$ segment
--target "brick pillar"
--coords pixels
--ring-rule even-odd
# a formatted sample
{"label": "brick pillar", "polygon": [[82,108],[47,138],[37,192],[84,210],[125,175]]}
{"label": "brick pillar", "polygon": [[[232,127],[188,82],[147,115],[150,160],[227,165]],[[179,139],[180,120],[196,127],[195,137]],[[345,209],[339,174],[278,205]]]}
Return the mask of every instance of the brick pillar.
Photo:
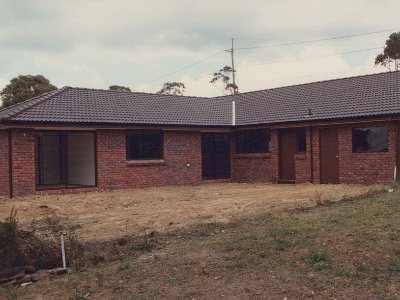
{"label": "brick pillar", "polygon": [[125,133],[125,130],[97,130],[97,173],[98,187],[103,188],[120,188],[125,187],[124,183],[126,175],[124,171],[126,167]]}
{"label": "brick pillar", "polygon": [[296,153],[294,157],[295,161],[296,183],[300,183],[311,182],[311,175],[312,177],[311,170],[311,155],[312,151],[311,146],[312,148],[311,141],[311,130],[308,126],[308,128],[306,128],[306,151],[303,153]]}
{"label": "brick pillar", "polygon": [[270,179],[272,183],[277,183],[279,178],[279,144],[278,129],[271,129],[270,133],[271,135],[269,150],[271,154],[271,158],[270,162],[271,164],[270,175]]}
{"label": "brick pillar", "polygon": [[313,128],[312,131],[312,145],[311,145],[313,152],[312,150],[313,168],[313,183],[319,184],[320,182],[320,143],[319,132],[319,128]]}
{"label": "brick pillar", "polygon": [[5,130],[1,130],[0,133],[0,196],[10,197],[9,172],[9,132]]}
{"label": "brick pillar", "polygon": [[12,157],[12,174],[13,192],[14,196],[21,196],[35,193],[35,151],[33,130],[29,129],[13,129],[11,135]]}

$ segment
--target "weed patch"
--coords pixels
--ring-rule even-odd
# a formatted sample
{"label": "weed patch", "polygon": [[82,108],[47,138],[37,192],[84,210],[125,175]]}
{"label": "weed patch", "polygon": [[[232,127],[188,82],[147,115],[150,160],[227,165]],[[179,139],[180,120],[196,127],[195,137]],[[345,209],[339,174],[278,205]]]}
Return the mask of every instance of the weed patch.
{"label": "weed patch", "polygon": [[330,267],[330,256],[327,250],[326,249],[320,250],[319,250],[315,248],[311,248],[309,251],[308,256],[309,263],[317,270],[322,270]]}
{"label": "weed patch", "polygon": [[388,270],[394,272],[400,272],[400,260],[393,260],[388,263]]}
{"label": "weed patch", "polygon": [[142,239],[142,240],[137,243],[133,245],[132,249],[142,251],[149,251],[153,249],[155,245],[156,244],[152,243],[150,239],[149,239],[147,234],[145,234]]}
{"label": "weed patch", "polygon": [[66,227],[60,223],[60,219],[54,214],[48,215],[44,220],[44,228],[40,228],[48,233],[45,237],[36,233],[36,229],[33,223],[30,231],[23,230],[18,227],[17,211],[12,209],[9,216],[4,222],[0,222],[0,268],[2,270],[25,265],[34,265],[37,269],[46,268],[52,268],[60,266],[61,260],[59,241],[61,232],[65,233],[65,247],[68,260],[68,264],[79,268],[79,263],[83,256],[83,247],[79,240],[74,228],[71,226]]}
{"label": "weed patch", "polygon": [[291,247],[292,245],[293,244],[289,241],[284,239],[276,238],[271,242],[272,246],[273,249],[279,251],[284,251]]}

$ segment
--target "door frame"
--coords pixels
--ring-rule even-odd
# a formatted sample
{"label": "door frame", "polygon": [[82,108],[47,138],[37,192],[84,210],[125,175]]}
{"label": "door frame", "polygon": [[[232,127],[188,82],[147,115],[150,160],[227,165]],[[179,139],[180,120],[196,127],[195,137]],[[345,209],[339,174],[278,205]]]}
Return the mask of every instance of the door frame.
{"label": "door frame", "polygon": [[[281,128],[283,129],[278,129],[278,182],[281,183],[295,183],[296,181],[296,168],[295,164],[296,144],[296,129],[294,128]],[[294,175],[294,179],[285,179],[281,178],[282,173],[281,169],[282,157],[282,152],[281,154],[282,148],[282,133],[285,132],[289,132],[287,131],[292,131],[295,136],[294,141],[294,146],[293,144],[294,150],[293,161],[294,169],[293,171]]]}
{"label": "door frame", "polygon": [[[226,179],[230,179],[231,177],[232,172],[231,167],[232,169],[231,154],[231,134],[227,132],[201,132],[200,142],[201,154],[201,172],[202,180],[211,180]],[[216,158],[215,151],[215,135],[223,135],[227,136],[227,144],[228,150],[226,153],[227,157],[226,158],[228,165],[226,169],[228,175],[224,176],[215,176],[215,156]],[[214,153],[213,158],[214,172],[214,176],[209,176],[211,177],[205,176],[203,174],[203,168],[204,164],[203,163],[203,134],[208,134],[213,135]]]}
{"label": "door frame", "polygon": [[[60,182],[59,186],[63,186],[63,189],[77,189],[76,185],[71,187],[68,182],[68,154],[67,150],[68,146],[68,133],[89,133],[93,134],[94,143],[93,147],[94,155],[94,175],[95,185],[81,185],[82,188],[89,187],[98,187],[98,168],[97,145],[98,143],[96,130],[35,130],[34,135],[35,139],[42,135],[50,134],[58,136],[60,139],[60,164],[62,164],[60,167],[60,174],[61,172]],[[40,190],[55,189],[60,189],[58,188],[52,188],[52,184],[49,185],[37,183],[35,178],[35,188]],[[41,162],[37,160],[40,153],[35,141],[35,177],[36,175],[36,169]],[[40,137],[39,139],[39,148],[40,146]],[[39,169],[39,174],[41,171]]]}
{"label": "door frame", "polygon": [[[339,129],[335,127],[325,127],[318,129],[319,147],[319,175],[320,181],[319,179],[320,184],[340,184],[340,168],[339,159],[340,155],[339,148]],[[337,178],[336,182],[332,183],[328,183],[322,182],[322,137],[322,131],[324,130],[334,130],[336,131],[337,143],[337,150],[338,148],[337,155]]]}

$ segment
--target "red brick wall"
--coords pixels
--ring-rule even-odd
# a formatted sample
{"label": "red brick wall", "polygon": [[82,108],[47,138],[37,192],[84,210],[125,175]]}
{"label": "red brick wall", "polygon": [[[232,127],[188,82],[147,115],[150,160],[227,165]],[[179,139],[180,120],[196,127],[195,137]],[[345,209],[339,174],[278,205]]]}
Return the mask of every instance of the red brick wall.
{"label": "red brick wall", "polygon": [[12,174],[13,182],[13,192],[14,196],[21,196],[25,195],[34,194],[35,190],[35,156],[34,141],[33,130],[17,129],[12,129],[12,162],[13,170]]}
{"label": "red brick wall", "polygon": [[[164,131],[164,160],[157,163],[139,164],[126,162],[125,145],[125,130],[97,130],[97,176],[99,188],[125,188],[170,185],[188,185],[202,183],[201,174],[201,133],[185,131]],[[379,183],[391,183],[393,176],[393,169],[396,163],[397,128],[395,123],[390,123],[388,130],[389,151],[377,153],[353,153],[351,129],[354,125],[337,125],[339,137],[339,174],[341,183],[360,183],[364,184]],[[238,182],[277,182],[278,174],[278,136],[277,129],[271,130],[270,153],[266,154],[235,154],[234,147],[234,140],[232,140],[232,180]],[[12,129],[13,188],[14,196],[21,196],[35,193],[35,156],[33,131],[28,129]],[[319,128],[313,128],[312,142],[309,128],[307,131],[307,153],[295,157],[297,182],[311,182],[311,146],[313,154],[313,169],[314,183],[319,183],[320,172],[319,167]],[[0,196],[9,196],[8,147],[8,131],[2,130],[0,134]]]}
{"label": "red brick wall", "polygon": [[[339,177],[341,183],[357,184],[355,183],[366,184],[381,183],[386,184],[391,183],[393,179],[393,171],[396,164],[396,153],[397,131],[395,123],[389,123],[388,132],[389,151],[376,153],[352,153],[352,126],[360,126],[356,124],[350,125],[337,125],[338,130],[339,150]],[[277,182],[279,166],[278,153],[278,142],[276,130],[271,130],[272,136],[270,147],[271,152],[268,156],[259,154],[234,155],[233,166],[233,175],[232,179],[237,182]],[[313,128],[312,141],[311,146],[311,129],[307,127],[307,149],[305,154],[296,154],[295,158],[296,178],[296,183],[307,182],[320,183],[320,156],[319,133],[320,128]],[[310,169],[313,168],[313,175]],[[373,123],[369,125],[378,125]],[[313,160],[311,164],[311,155]],[[363,122],[363,126],[367,126]]]}
{"label": "red brick wall", "polygon": [[393,123],[388,124],[388,140],[389,152],[361,153],[352,153],[352,127],[348,126],[339,128],[339,167],[340,183],[358,183],[362,184],[385,183],[392,183],[394,168],[396,164],[396,142],[397,130],[394,122]]}
{"label": "red brick wall", "polygon": [[8,197],[9,195],[9,152],[8,135],[8,131],[4,130],[1,130],[0,133],[0,196],[4,196]]}
{"label": "red brick wall", "polygon": [[299,183],[310,182],[311,180],[311,153],[310,134],[310,130],[308,127],[306,130],[306,149],[305,153],[299,153],[295,155],[295,162],[296,182]]}
{"label": "red brick wall", "polygon": [[234,154],[233,164],[232,169],[232,180],[238,182],[277,182],[278,176],[278,135],[277,130],[271,130],[271,138],[269,146],[270,153],[250,154]]}
{"label": "red brick wall", "polygon": [[199,184],[201,181],[201,136],[200,132],[164,131],[164,161],[157,164],[149,164],[139,165],[135,163],[130,164],[126,161],[125,138],[125,130],[97,130],[97,146],[98,187],[103,188],[112,188],[116,187],[120,188],[143,187],[169,185],[182,185]]}

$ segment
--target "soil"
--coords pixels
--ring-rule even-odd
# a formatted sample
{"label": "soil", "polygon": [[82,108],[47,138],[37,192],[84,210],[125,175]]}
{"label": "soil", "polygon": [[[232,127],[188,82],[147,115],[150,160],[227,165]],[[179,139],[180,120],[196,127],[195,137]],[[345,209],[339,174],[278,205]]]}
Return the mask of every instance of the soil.
{"label": "soil", "polygon": [[52,210],[64,221],[79,226],[78,233],[81,239],[88,241],[99,241],[113,239],[127,235],[139,234],[155,230],[165,232],[178,227],[185,227],[201,223],[221,222],[225,223],[240,218],[249,218],[275,210],[283,210],[312,207],[327,201],[338,201],[342,199],[356,196],[380,188],[376,186],[346,185],[318,185],[306,184],[288,185],[227,183],[197,186],[175,187],[163,187],[140,189],[105,191],[78,194],[34,196],[0,200],[0,220],[7,218],[13,206],[15,206],[20,227],[28,229],[32,221],[39,221]]}

